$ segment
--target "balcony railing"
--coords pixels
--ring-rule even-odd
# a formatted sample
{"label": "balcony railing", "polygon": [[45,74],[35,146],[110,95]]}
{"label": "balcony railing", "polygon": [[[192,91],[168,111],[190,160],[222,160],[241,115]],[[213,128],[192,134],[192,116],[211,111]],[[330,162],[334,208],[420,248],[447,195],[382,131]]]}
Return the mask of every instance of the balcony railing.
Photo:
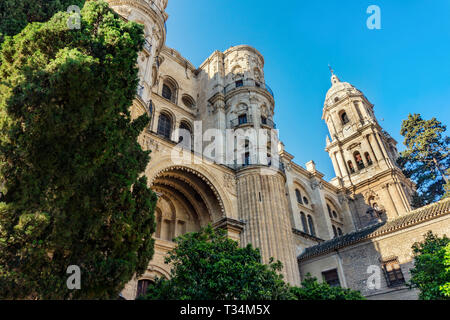
{"label": "balcony railing", "polygon": [[248,115],[244,118],[239,118],[232,120],[230,120],[231,128],[236,128],[236,127],[245,125],[249,124],[249,125],[253,124],[253,119],[251,115]]}
{"label": "balcony railing", "polygon": [[[234,167],[235,170],[240,170],[246,168],[254,167],[256,166],[272,168],[276,168],[276,166],[270,162],[268,163],[270,164],[257,164],[247,163],[235,164]],[[285,173],[285,169],[284,164],[280,161],[277,166],[280,171],[284,173]]]}
{"label": "balcony railing", "polygon": [[267,84],[251,79],[247,79],[245,80],[238,80],[228,85],[224,88],[224,94],[226,94],[233,90],[237,88],[244,87],[255,87],[260,88],[265,90],[274,98],[274,94],[272,90]]}
{"label": "balcony railing", "polygon": [[276,125],[273,120],[269,119],[261,119],[261,125],[270,127],[271,128],[276,129]]}

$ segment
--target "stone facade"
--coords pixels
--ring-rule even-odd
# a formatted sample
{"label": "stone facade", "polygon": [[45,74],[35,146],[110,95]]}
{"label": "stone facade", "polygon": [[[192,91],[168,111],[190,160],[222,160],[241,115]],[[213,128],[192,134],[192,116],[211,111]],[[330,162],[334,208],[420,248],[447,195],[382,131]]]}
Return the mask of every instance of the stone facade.
{"label": "stone facade", "polygon": [[[450,235],[450,198],[438,203],[414,211],[399,218],[361,229],[341,237],[310,247],[300,255],[299,260],[301,274],[304,278],[308,273],[320,279],[323,273],[332,270],[337,270],[342,286],[358,290],[369,299],[397,300],[418,299],[417,292],[406,287],[405,283],[410,280],[410,270],[413,266],[412,245],[417,242],[423,242],[425,234],[431,231],[437,236]],[[386,267],[393,263],[397,264],[404,281],[390,283]],[[378,285],[374,282],[378,280]]]}
{"label": "stone facade", "polygon": [[[341,285],[359,288],[362,280],[351,276],[357,266],[352,260],[358,260],[358,253],[338,252],[296,260],[310,249],[380,223],[385,223],[410,213],[409,199],[414,187],[395,165],[396,143],[378,124],[371,104],[359,90],[333,76],[331,88],[326,97],[324,108],[324,119],[329,128],[331,139],[327,138],[327,148],[336,172],[336,178],[326,182],[312,160],[303,167],[297,164],[279,140],[273,120],[275,109],[275,98],[264,77],[264,58],[256,49],[245,45],[232,47],[223,52],[214,51],[197,69],[176,50],[165,46],[167,15],[165,11],[168,0],[108,0],[110,6],[124,18],[143,24],[146,38],[145,46],[138,59],[140,83],[131,110],[133,118],[148,113],[151,123],[138,139],[144,149],[152,151],[152,158],[145,173],[151,187],[158,195],[156,214],[157,223],[155,255],[144,275],[131,281],[121,294],[127,299],[134,299],[147,281],[170,276],[170,266],[164,264],[164,256],[174,248],[173,238],[188,232],[197,231],[208,224],[227,230],[229,236],[244,245],[251,243],[260,249],[265,263],[273,256],[284,264],[283,274],[289,283],[298,286],[306,271],[318,275],[325,268],[338,268]],[[370,241],[361,253],[371,259],[378,258],[377,247],[388,247],[392,237],[374,243]],[[410,240],[416,239],[421,230],[413,234],[399,232],[399,240],[403,235]],[[448,226],[446,220],[435,224],[434,228]]]}

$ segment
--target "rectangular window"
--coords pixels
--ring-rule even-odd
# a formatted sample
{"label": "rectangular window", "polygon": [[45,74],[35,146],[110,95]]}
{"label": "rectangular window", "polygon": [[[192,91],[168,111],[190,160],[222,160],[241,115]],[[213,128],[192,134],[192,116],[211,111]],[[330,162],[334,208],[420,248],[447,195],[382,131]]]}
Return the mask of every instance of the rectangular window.
{"label": "rectangular window", "polygon": [[247,122],[247,116],[245,113],[244,115],[240,115],[238,118],[239,125],[246,124],[247,124],[248,120]]}
{"label": "rectangular window", "polygon": [[389,287],[399,286],[405,284],[405,280],[397,257],[393,257],[395,258],[388,259],[383,261],[383,270],[384,270],[388,286]]}
{"label": "rectangular window", "polygon": [[236,88],[244,86],[243,85],[243,80],[240,80],[236,81]]}
{"label": "rectangular window", "polygon": [[340,287],[340,282],[337,269],[333,269],[333,270],[322,272],[322,274],[324,281],[330,285],[332,287]]}
{"label": "rectangular window", "polygon": [[251,164],[250,161],[250,153],[245,153],[244,158],[244,166],[249,166]]}

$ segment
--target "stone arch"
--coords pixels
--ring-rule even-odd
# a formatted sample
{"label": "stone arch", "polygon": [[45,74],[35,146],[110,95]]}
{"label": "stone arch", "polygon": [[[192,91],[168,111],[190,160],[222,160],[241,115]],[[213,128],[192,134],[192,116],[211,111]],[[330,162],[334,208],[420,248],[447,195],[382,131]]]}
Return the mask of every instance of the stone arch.
{"label": "stone arch", "polygon": [[339,120],[340,118],[341,125],[345,125],[349,123],[350,121],[349,115],[348,112],[344,109],[339,112]]}
{"label": "stone arch", "polygon": [[[152,275],[156,275],[159,278],[163,277],[166,279],[170,279],[170,273],[167,269],[155,264],[149,264],[149,266],[146,273],[144,273],[148,276],[149,271]],[[149,280],[151,280],[150,278]]]}
{"label": "stone arch", "polygon": [[231,79],[239,79],[244,77],[244,69],[238,64],[237,64],[231,68],[230,76],[233,78]]}
{"label": "stone arch", "polygon": [[184,117],[180,119],[180,125],[183,124],[185,124],[191,131],[192,133],[193,127],[193,126],[190,120]]}
{"label": "stone arch", "polygon": [[[176,104],[177,104],[178,100],[178,96],[179,88],[178,82],[172,77],[168,75],[164,75],[162,78],[162,90],[161,95],[165,98]],[[166,86],[170,89],[171,93],[170,100],[169,98],[164,96],[164,86]]]}
{"label": "stone arch", "polygon": [[[203,201],[211,218],[211,223],[219,220],[225,216],[225,206],[223,198],[224,192],[219,192],[218,187],[218,183],[208,176],[198,168],[193,169],[185,166],[177,165],[172,166],[167,166],[156,171],[149,177],[149,184],[151,188],[156,184],[164,184],[174,188],[176,183],[181,193],[185,192],[182,188],[186,188],[197,193],[197,201]],[[168,177],[164,183],[157,179]],[[190,201],[194,201],[191,198]]]}
{"label": "stone arch", "polygon": [[342,212],[343,209],[342,208],[338,203],[338,202],[328,195],[325,195],[325,200],[329,202],[340,212]]}
{"label": "stone arch", "polygon": [[313,191],[310,186],[299,179],[298,178],[294,178],[293,181],[294,185],[298,185],[300,187],[304,189],[304,190],[311,199],[311,196],[310,196],[313,192]]}
{"label": "stone arch", "polygon": [[182,101],[184,105],[190,109],[191,109],[195,108],[196,104],[195,99],[191,96],[187,94],[183,94],[182,97]]}
{"label": "stone arch", "polygon": [[[329,204],[331,204],[331,214],[335,210],[337,214],[337,216],[342,222],[344,218],[343,211],[342,207],[331,197],[327,195],[325,196],[325,200],[328,208]],[[329,212],[326,213],[329,214]],[[333,217],[333,214],[332,215]]]}
{"label": "stone arch", "polygon": [[157,117],[155,116],[154,121],[156,126],[155,130],[157,133],[158,129],[159,121],[159,117],[161,114],[165,114],[168,115],[171,120],[171,137],[176,128],[177,119],[175,113],[168,108],[164,107],[160,108],[153,106],[154,110],[154,114],[157,115],[155,114],[159,115]]}

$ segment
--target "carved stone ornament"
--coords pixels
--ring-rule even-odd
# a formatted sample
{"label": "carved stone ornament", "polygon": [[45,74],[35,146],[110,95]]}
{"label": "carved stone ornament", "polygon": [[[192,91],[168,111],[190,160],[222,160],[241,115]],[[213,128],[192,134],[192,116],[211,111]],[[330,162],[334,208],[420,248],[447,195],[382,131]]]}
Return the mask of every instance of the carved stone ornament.
{"label": "carved stone ornament", "polygon": [[230,174],[224,174],[224,185],[225,187],[234,191],[236,187],[236,180],[234,176]]}
{"label": "carved stone ornament", "polygon": [[314,191],[315,190],[318,188],[322,190],[323,188],[323,183],[320,181],[315,181],[311,182],[311,187]]}

